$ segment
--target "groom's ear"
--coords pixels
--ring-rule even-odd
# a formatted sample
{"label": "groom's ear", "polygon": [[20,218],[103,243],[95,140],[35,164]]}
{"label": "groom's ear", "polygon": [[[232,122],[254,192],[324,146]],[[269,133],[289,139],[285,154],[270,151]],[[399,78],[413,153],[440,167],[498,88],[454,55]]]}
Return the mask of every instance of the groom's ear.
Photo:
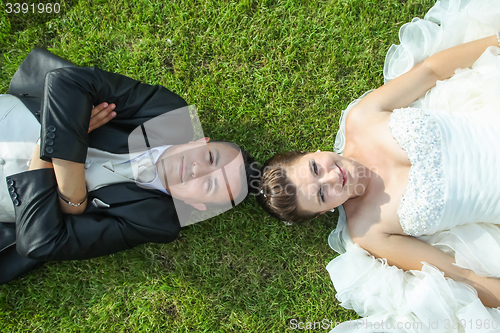
{"label": "groom's ear", "polygon": [[196,143],[206,142],[206,143],[210,142],[210,138],[209,137],[205,137],[203,138],[202,138],[198,140],[194,141],[190,141],[193,142],[198,142]]}
{"label": "groom's ear", "polygon": [[184,200],[185,203],[192,206],[193,207],[198,210],[205,211],[207,209],[205,204],[201,203],[198,203]]}

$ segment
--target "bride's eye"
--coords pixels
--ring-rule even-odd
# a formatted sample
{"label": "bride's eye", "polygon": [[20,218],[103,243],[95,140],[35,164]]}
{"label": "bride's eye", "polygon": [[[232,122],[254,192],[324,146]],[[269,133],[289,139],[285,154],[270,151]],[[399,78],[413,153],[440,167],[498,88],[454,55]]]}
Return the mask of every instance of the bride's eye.
{"label": "bride's eye", "polygon": [[213,153],[210,151],[209,152],[209,164],[212,165],[214,161]]}
{"label": "bride's eye", "polygon": [[319,195],[321,199],[321,200],[324,204],[324,201],[325,203],[323,190],[321,187],[319,191]]}

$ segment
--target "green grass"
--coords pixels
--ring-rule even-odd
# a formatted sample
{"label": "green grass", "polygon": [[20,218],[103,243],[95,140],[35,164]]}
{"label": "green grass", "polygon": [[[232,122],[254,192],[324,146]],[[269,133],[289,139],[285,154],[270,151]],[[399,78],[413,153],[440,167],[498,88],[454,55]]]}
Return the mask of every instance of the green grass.
{"label": "green grass", "polygon": [[[434,1],[430,0],[232,1],[180,1],[73,0],[63,3],[59,14],[5,14],[5,0],[0,7],[0,93],[7,93],[9,81],[19,64],[34,46],[41,46],[81,66],[95,66],[153,84],[162,84],[197,106],[205,133],[212,138],[235,141],[263,161],[277,152],[292,150],[331,150],[341,110],[365,91],[381,85],[383,62],[388,46],[397,42],[398,28],[416,16],[423,17]],[[326,319],[340,321],[357,318],[356,314],[339,306],[325,266],[337,255],[328,247],[327,236],[336,224],[336,215],[323,216],[301,226],[287,226],[264,215],[253,198],[226,214],[184,229],[179,239],[167,245],[151,244],[111,256],[84,261],[50,263],[15,281],[0,287],[0,332],[289,332],[289,319],[319,321]]]}

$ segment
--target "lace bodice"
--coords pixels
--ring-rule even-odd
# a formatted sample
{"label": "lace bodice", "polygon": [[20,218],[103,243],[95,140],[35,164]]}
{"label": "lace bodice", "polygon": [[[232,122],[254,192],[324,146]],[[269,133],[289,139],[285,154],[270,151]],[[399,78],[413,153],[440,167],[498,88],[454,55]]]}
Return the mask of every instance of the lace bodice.
{"label": "lace bodice", "polygon": [[399,220],[404,232],[412,236],[426,235],[458,225],[475,222],[492,222],[497,220],[500,215],[500,206],[491,203],[500,201],[498,187],[500,183],[500,175],[492,170],[492,165],[500,166],[500,140],[497,130],[498,124],[490,118],[483,117],[481,113],[457,115],[435,111],[427,111],[415,108],[395,109],[389,121],[390,131],[401,148],[405,150],[412,165],[409,174],[408,184],[397,211]]}
{"label": "lace bodice", "polygon": [[398,216],[404,232],[409,235],[418,236],[422,234],[429,228],[438,224],[442,216],[444,200],[444,176],[442,163],[441,140],[440,130],[434,119],[427,113],[422,110],[407,108],[394,111],[390,118],[389,125],[391,132],[398,144],[405,150],[412,165],[409,174],[408,185],[398,208]]}

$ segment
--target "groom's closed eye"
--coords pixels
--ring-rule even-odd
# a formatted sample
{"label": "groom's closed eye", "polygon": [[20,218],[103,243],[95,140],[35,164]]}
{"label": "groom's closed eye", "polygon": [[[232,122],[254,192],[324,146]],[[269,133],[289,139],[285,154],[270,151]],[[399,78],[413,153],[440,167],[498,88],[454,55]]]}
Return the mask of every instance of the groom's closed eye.
{"label": "groom's closed eye", "polygon": [[[208,162],[208,163],[210,166],[214,166],[215,168],[218,166],[220,158],[220,153],[218,149],[214,148],[215,149],[210,149],[210,145],[209,147]],[[211,144],[207,144],[209,145]]]}
{"label": "groom's closed eye", "polygon": [[216,166],[214,167],[217,167],[219,163],[220,159],[220,154],[219,150],[215,149],[214,148],[215,161],[214,165]]}
{"label": "groom's closed eye", "polygon": [[209,178],[207,182],[207,187],[206,194],[212,196],[214,196],[217,192],[219,188],[219,184],[217,176],[212,178]]}

